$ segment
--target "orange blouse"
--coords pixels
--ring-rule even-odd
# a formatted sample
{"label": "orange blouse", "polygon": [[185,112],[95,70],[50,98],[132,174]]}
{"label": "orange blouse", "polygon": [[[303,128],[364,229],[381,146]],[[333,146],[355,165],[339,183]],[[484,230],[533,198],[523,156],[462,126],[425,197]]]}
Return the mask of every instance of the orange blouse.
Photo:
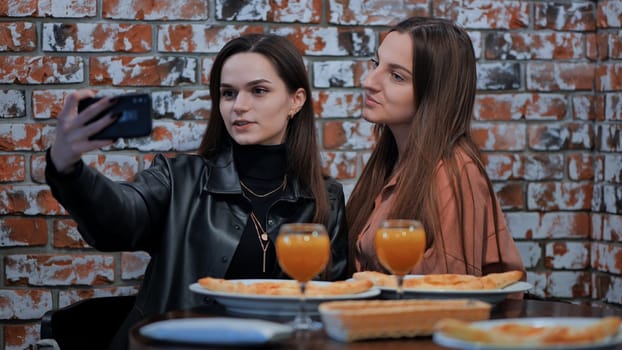
{"label": "orange blouse", "polygon": [[[422,260],[412,269],[412,274],[446,273],[469,274],[479,276],[494,272],[517,270],[525,271],[524,265],[514,241],[508,229],[497,198],[490,198],[486,181],[472,160],[463,155],[458,161],[462,168],[460,176],[464,193],[463,203],[465,232],[465,236],[461,237],[459,226],[456,201],[450,186],[450,179],[441,162],[438,170],[435,184],[439,199],[438,208],[441,220],[441,231],[434,233],[434,242],[426,251]],[[376,256],[374,241],[374,235],[382,220],[386,218],[395,197],[395,187],[400,175],[399,172],[389,180],[374,201],[374,209],[356,242],[355,265],[357,271],[371,270],[389,273],[381,265]],[[493,200],[497,202],[497,209],[499,232],[495,234],[493,215]]]}

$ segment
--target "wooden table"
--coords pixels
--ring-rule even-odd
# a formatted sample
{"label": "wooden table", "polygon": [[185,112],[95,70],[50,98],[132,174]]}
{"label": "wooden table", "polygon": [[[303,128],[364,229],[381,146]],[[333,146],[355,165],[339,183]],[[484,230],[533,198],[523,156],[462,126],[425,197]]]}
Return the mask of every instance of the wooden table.
{"label": "wooden table", "polygon": [[[258,349],[285,349],[308,350],[320,349],[337,350],[395,350],[406,349],[429,350],[447,349],[435,344],[430,337],[423,337],[407,339],[388,340],[384,339],[346,343],[337,342],[327,337],[324,332],[322,330],[303,333],[295,333],[289,340],[263,347]],[[493,307],[491,311],[491,319],[506,318],[545,317],[589,317],[622,316],[620,312],[614,309],[585,305],[577,305],[566,302],[533,300],[512,300],[506,299]],[[140,327],[150,323],[166,319],[200,317],[228,316],[241,318],[244,316],[230,315],[220,306],[214,303],[189,310],[169,312],[153,317],[144,320],[130,330],[130,350],[175,350],[208,349],[212,347],[170,343],[153,340],[142,336],[139,331]],[[268,320],[285,322],[291,319],[273,318]],[[226,349],[238,349],[238,347],[226,347]],[[622,346],[618,346],[616,350],[622,350]]]}

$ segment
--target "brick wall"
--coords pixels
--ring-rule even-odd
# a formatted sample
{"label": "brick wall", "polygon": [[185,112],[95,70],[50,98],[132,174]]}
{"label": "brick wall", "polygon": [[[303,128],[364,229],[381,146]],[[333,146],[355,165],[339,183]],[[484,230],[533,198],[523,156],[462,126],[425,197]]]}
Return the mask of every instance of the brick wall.
{"label": "brick wall", "polygon": [[51,195],[43,177],[44,153],[54,134],[55,119],[67,94],[76,88],[89,87],[110,92],[151,91],[156,125],[150,138],[120,141],[106,150],[84,156],[86,162],[114,179],[125,180],[148,165],[156,152],[174,153],[192,151],[198,146],[211,106],[206,84],[213,57],[226,40],[247,32],[272,32],[289,37],[304,52],[314,89],[317,122],[326,169],[343,182],[348,194],[373,146],[372,127],[360,118],[362,98],[361,82],[383,31],[393,22],[409,15],[431,15],[452,18],[470,31],[478,60],[478,96],[475,109],[474,135],[486,155],[487,169],[496,186],[512,232],[518,244],[536,295],[622,305],[622,119],[622,2],[613,0],[590,1],[444,0],[382,1],[333,0],[291,1],[162,0],[152,3],[129,0],[0,0],[0,254],[2,258],[0,273],[0,343],[7,349],[26,349],[39,338],[39,320],[44,312],[92,296],[134,293],[149,257],[142,253],[100,253],[88,247],[81,239],[72,220]]}

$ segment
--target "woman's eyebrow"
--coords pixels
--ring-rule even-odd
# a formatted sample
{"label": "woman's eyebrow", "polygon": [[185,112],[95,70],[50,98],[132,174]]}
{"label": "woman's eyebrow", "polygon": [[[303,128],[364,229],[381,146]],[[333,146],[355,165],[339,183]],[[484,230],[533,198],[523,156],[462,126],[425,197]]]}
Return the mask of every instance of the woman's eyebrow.
{"label": "woman's eyebrow", "polygon": [[[261,79],[256,79],[248,82],[243,85],[247,87],[252,86],[264,83],[267,84],[272,84],[272,81],[268,80],[269,79],[259,78]],[[221,82],[220,86],[221,88],[225,87],[229,88],[230,87],[234,87],[232,86],[234,85],[223,82]]]}
{"label": "woman's eyebrow", "polygon": [[397,70],[401,70],[408,74],[412,76],[412,72],[410,70],[403,66],[395,63],[389,63],[388,66],[392,69]]}

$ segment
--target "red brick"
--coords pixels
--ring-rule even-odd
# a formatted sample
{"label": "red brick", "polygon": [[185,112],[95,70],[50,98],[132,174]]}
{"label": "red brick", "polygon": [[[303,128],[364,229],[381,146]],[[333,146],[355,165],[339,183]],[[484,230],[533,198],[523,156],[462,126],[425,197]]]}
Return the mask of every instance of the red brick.
{"label": "red brick", "polygon": [[596,68],[596,74],[595,78],[596,84],[596,90],[601,91],[622,90],[622,63],[603,63]]}
{"label": "red brick", "polygon": [[600,120],[615,121],[622,121],[622,94],[618,93],[609,93],[605,95],[605,100],[604,105],[605,103],[604,118]]}
{"label": "red brick", "polygon": [[592,125],[585,123],[567,123],[562,125],[556,124],[544,124],[530,125],[528,129],[529,147],[535,150],[545,151],[554,151],[567,149],[584,150],[589,150],[593,148],[595,135]]}
{"label": "red brick", "polygon": [[501,206],[503,210],[516,209],[525,209],[524,197],[525,199],[525,192],[524,187],[521,183],[513,182],[505,182],[496,184],[495,184],[494,188],[499,200]]}
{"label": "red brick", "polygon": [[433,16],[448,17],[455,20],[459,25],[464,26],[470,29],[513,29],[526,28],[529,24],[529,4],[524,1],[516,1],[512,0],[498,1],[493,0],[471,1],[465,2],[461,0],[439,0],[433,2]]}
{"label": "red brick", "polygon": [[587,1],[582,2],[564,3],[554,2],[534,3],[535,24],[537,29],[546,29],[570,31],[593,31],[596,27],[596,19],[594,13],[594,4]]}
{"label": "red brick", "polygon": [[143,278],[147,266],[150,260],[150,256],[144,252],[125,252],[121,254],[121,278],[124,280],[139,280]]}
{"label": "red brick", "polygon": [[313,62],[313,78],[312,82],[314,87],[317,88],[342,87],[360,87],[363,78],[370,66],[368,62],[354,61],[322,61],[322,62]]}
{"label": "red brick", "polygon": [[607,40],[608,58],[617,59],[622,59],[622,31],[617,31],[619,32],[607,33],[603,34]]}
{"label": "red brick", "polygon": [[146,145],[141,145],[142,151],[195,151],[198,147],[205,131],[206,126],[206,122],[202,121],[184,121],[168,122],[162,122],[154,123],[154,127],[151,136],[150,142]]}
{"label": "red brick", "polygon": [[8,127],[0,128],[0,150],[5,151],[16,151],[20,150],[41,151],[45,149],[47,145],[44,135],[50,132],[50,128],[42,124],[33,123],[29,124],[17,123],[7,124]]}
{"label": "red brick", "polygon": [[607,33],[593,33],[591,34],[586,34],[586,50],[587,52],[586,57],[593,61],[604,60],[608,59],[608,50]]}
{"label": "red brick", "polygon": [[296,45],[299,50],[303,55],[316,56],[369,56],[374,53],[378,44],[376,42],[376,36],[373,30],[364,28],[334,28],[302,27],[290,28],[277,27],[271,30],[272,33],[283,36],[287,38]]}
{"label": "red brick", "polygon": [[84,240],[78,231],[77,225],[74,220],[70,219],[54,219],[53,222],[53,246],[58,249],[75,248],[85,248],[90,247]]}
{"label": "red brick", "polygon": [[347,121],[343,122],[339,121],[340,122],[327,122],[322,125],[323,133],[323,145],[326,150],[344,150],[363,149],[370,148],[375,139],[373,135],[373,127],[371,123],[351,122]]}
{"label": "red brick", "polygon": [[564,118],[568,109],[565,96],[558,94],[478,94],[476,97],[474,112],[475,119],[480,120],[518,120],[522,119],[531,120],[560,120]]}
{"label": "red brick", "polygon": [[622,215],[606,214],[593,213],[592,216],[592,234],[591,238],[595,241],[612,241],[617,242],[622,240]]}
{"label": "red brick", "polygon": [[482,160],[486,168],[487,173],[492,180],[501,180],[516,179],[515,168],[520,167],[520,161],[519,156],[512,154],[486,153],[482,153]]}
{"label": "red brick", "polygon": [[11,23],[7,22],[2,22],[0,25],[0,51],[19,52],[33,52],[37,47],[37,33],[35,24],[31,22],[15,22]]}
{"label": "red brick", "polygon": [[44,51],[65,52],[125,52],[140,53],[149,52],[152,46],[151,39],[152,34],[151,26],[146,24],[135,24],[89,23],[44,23],[43,30],[43,47]]}
{"label": "red brick", "polygon": [[90,83],[94,85],[135,86],[176,86],[189,83],[195,83],[196,69],[196,59],[185,57],[147,57],[119,56],[111,57],[107,56],[105,57],[92,57],[90,61],[91,68],[90,75]]}
{"label": "red brick", "polygon": [[525,266],[525,268],[529,269],[537,267],[539,265],[543,255],[542,248],[539,243],[535,242],[524,242],[520,241],[515,243],[519,251],[522,260]]}
{"label": "red brick", "polygon": [[15,17],[25,17],[32,16],[36,15],[38,0],[9,0],[0,2],[0,16]]}
{"label": "red brick", "polygon": [[184,52],[217,53],[225,43],[243,34],[256,33],[263,33],[263,28],[259,26],[245,26],[235,25],[217,26],[202,24],[163,24],[158,27],[158,50],[162,52]]}
{"label": "red brick", "polygon": [[614,275],[607,275],[600,273],[594,273],[593,293],[592,297],[597,300],[601,300],[602,302],[611,303],[615,306],[622,304],[622,278]]}
{"label": "red brick", "polygon": [[32,92],[32,102],[33,114],[36,119],[45,119],[56,118],[62,109],[65,98],[74,90],[61,90],[48,89],[44,90],[37,90]]}
{"label": "red brick", "polygon": [[290,23],[294,22],[305,23],[319,23],[322,12],[322,0],[311,0],[313,1],[295,2],[268,2],[260,4],[251,2],[229,1],[217,2],[215,11],[216,19],[222,21],[261,21]]}
{"label": "red brick", "polygon": [[592,191],[593,184],[582,182],[583,183],[567,182],[563,183],[555,182],[544,182],[540,183],[529,183],[527,189],[527,201],[529,210],[587,210],[591,209]]}
{"label": "red brick", "polygon": [[387,25],[394,24],[399,20],[407,17],[416,16],[429,16],[428,7],[428,2],[424,0],[398,1],[368,0],[363,2],[350,0],[329,0],[327,8],[328,20],[330,24],[347,25]]}
{"label": "red brick", "polygon": [[605,152],[618,152],[622,151],[622,124],[606,124],[604,123],[599,126],[599,138],[595,141],[596,145],[596,149]]}
{"label": "red brick", "polygon": [[38,16],[43,17],[68,18],[75,18],[94,17],[97,13],[97,0],[85,0],[77,3],[60,1],[38,1]]}
{"label": "red brick", "polygon": [[590,247],[589,243],[579,242],[557,241],[546,244],[545,252],[546,256],[544,262],[545,267],[551,269],[572,269],[576,270],[590,268]]}
{"label": "red brick", "polygon": [[482,150],[489,151],[517,151],[525,149],[525,125],[517,123],[474,123],[472,127],[472,135],[475,142]]}
{"label": "red brick", "polygon": [[591,294],[591,277],[589,272],[583,272],[579,271],[575,272],[567,271],[555,271],[548,274],[546,292],[548,296],[560,298],[580,298],[589,297]]}
{"label": "red brick", "polygon": [[540,219],[542,214],[534,212],[514,211],[505,213],[505,218],[509,229],[515,239],[528,240],[540,239],[545,238],[542,234],[542,231],[539,229],[540,225]]}
{"label": "red brick", "polygon": [[323,170],[331,176],[339,180],[350,179],[356,179],[359,174],[357,173],[358,155],[356,152],[322,152]]}
{"label": "red brick", "polygon": [[48,238],[48,229],[47,222],[42,218],[10,217],[0,218],[0,246],[6,247],[13,246],[42,246],[47,244]]}
{"label": "red brick", "polygon": [[5,255],[5,284],[12,286],[24,285],[41,286],[50,286],[97,285],[108,284],[114,281],[115,269],[114,259],[111,255],[95,254],[76,254],[72,255],[50,254],[42,254],[20,255]]}
{"label": "red brick", "polygon": [[622,26],[622,4],[617,0],[600,0],[597,4],[597,22],[599,28],[605,28],[616,27],[618,28]]}
{"label": "red brick", "polygon": [[594,65],[583,63],[569,63],[531,62],[527,64],[527,86],[528,90],[547,91],[572,90],[592,90],[595,74]]}
{"label": "red brick", "polygon": [[36,344],[40,337],[39,329],[40,323],[36,322],[35,323],[17,324],[8,324],[3,327],[4,333],[4,349],[8,350],[15,349],[37,349]]}
{"label": "red brick", "polygon": [[82,57],[76,57],[68,56],[64,57],[38,56],[0,56],[0,83],[15,84],[48,84],[71,83],[82,83],[84,79],[84,63]]}
{"label": "red brick", "polygon": [[146,20],[204,20],[208,19],[208,2],[203,0],[188,0],[181,2],[174,0],[162,0],[155,2],[140,2],[132,0],[110,0],[102,3],[102,18],[113,19]]}
{"label": "red brick", "polygon": [[595,172],[594,168],[595,158],[594,156],[585,154],[569,154],[566,156],[567,160],[567,170],[568,178],[573,181],[588,180],[593,180]]}
{"label": "red brick", "polygon": [[23,155],[15,154],[0,154],[0,182],[15,182],[24,181],[26,173],[25,165],[25,158]]}
{"label": "red brick", "polygon": [[486,35],[486,59],[518,59],[522,60],[533,59],[556,59],[560,60],[579,59],[586,57],[584,50],[584,35],[575,33],[521,33],[493,32]]}
{"label": "red brick", "polygon": [[163,91],[151,92],[154,117],[158,119],[168,118],[178,120],[208,120],[212,106],[208,90],[185,90],[181,91]]}
{"label": "red brick", "polygon": [[361,108],[363,101],[363,97],[361,93],[348,91],[330,90],[317,90],[313,92],[313,103],[316,116],[322,118],[344,118],[360,116],[361,114]]}
{"label": "red brick", "polygon": [[595,120],[599,121],[604,120],[604,115],[605,103],[604,99],[602,95],[571,95],[572,111],[573,119],[580,120]]}
{"label": "red brick", "polygon": [[0,290],[0,306],[2,309],[1,318],[4,320],[30,320],[42,317],[44,313],[52,308],[52,293],[48,290],[33,288],[26,289],[4,289]]}
{"label": "red brick", "polygon": [[592,242],[592,268],[600,271],[618,274],[619,275],[622,271],[622,245],[616,241],[616,243]]}
{"label": "red brick", "polygon": [[26,107],[25,92],[22,90],[0,90],[0,118],[22,118],[26,116]]}
{"label": "red brick", "polygon": [[17,214],[36,215],[40,214],[51,215],[63,213],[65,211],[52,196],[48,186],[38,185],[5,185],[0,187],[0,193],[4,193],[0,200],[0,214]]}

